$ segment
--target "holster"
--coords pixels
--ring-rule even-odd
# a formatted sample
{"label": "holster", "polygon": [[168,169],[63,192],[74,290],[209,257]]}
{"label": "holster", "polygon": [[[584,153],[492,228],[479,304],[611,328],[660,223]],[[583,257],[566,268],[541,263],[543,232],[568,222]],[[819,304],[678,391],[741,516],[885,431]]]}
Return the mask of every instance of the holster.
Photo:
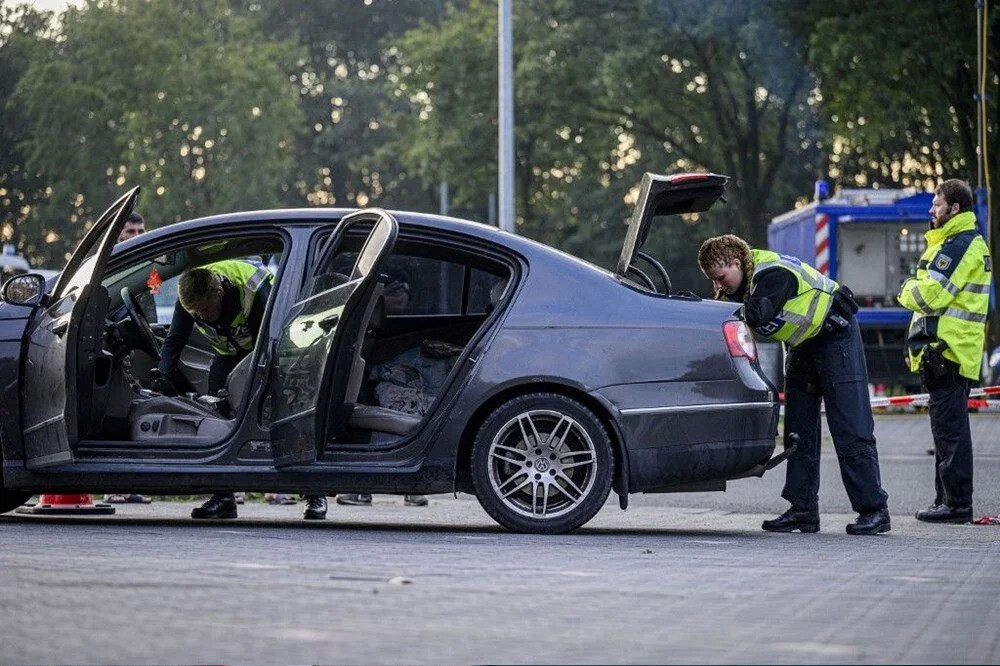
{"label": "holster", "polygon": [[930,388],[949,384],[956,379],[958,372],[958,365],[946,358],[942,353],[948,345],[942,341],[925,346],[921,360],[921,372],[924,383]]}
{"label": "holster", "polygon": [[847,319],[848,319],[859,311],[859,307],[854,298],[853,292],[846,285],[842,285],[833,293],[833,308],[835,308],[838,314]]}
{"label": "holster", "polygon": [[824,330],[835,333],[842,331],[850,325],[850,319],[859,309],[857,304],[853,297],[853,293],[848,287],[841,285],[832,295],[833,300],[830,311],[823,325]]}

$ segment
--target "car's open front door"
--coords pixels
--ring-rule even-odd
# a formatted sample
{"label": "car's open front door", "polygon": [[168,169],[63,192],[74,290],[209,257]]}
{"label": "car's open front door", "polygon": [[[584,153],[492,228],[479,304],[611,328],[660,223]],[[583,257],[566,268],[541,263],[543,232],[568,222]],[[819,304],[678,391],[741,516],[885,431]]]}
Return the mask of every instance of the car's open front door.
{"label": "car's open front door", "polygon": [[[395,243],[398,227],[396,219],[380,209],[366,209],[345,217],[339,224],[317,259],[315,268],[306,281],[297,303],[292,307],[277,344],[274,369],[271,375],[271,443],[276,468],[314,461],[324,446],[331,418],[340,414],[353,366],[351,360],[362,340],[373,303],[380,289],[380,272]],[[341,268],[349,273],[334,272],[334,260],[348,229],[353,226],[370,224],[371,228],[351,268]]]}
{"label": "car's open front door", "polygon": [[33,469],[72,461],[74,447],[100,420],[101,397],[109,385],[111,370],[111,356],[103,349],[104,323],[109,303],[107,291],[100,284],[111,251],[138,197],[139,188],[134,188],[114,203],[89,230],[74,252],[51,293],[34,315],[26,333],[28,338],[23,358],[21,392],[22,429],[27,468]]}
{"label": "car's open front door", "polygon": [[707,211],[724,193],[728,177],[716,174],[690,173],[670,175],[658,175],[647,172],[642,178],[638,200],[629,224],[616,270],[619,275],[626,276],[646,240],[654,217]]}

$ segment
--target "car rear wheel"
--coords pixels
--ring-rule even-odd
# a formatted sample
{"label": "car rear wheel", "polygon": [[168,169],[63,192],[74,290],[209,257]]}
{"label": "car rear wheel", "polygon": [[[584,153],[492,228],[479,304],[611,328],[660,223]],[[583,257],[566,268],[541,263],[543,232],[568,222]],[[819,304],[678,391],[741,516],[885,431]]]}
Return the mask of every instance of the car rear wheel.
{"label": "car rear wheel", "polygon": [[24,504],[32,495],[31,493],[8,491],[0,491],[0,514],[6,513]]}
{"label": "car rear wheel", "polygon": [[614,455],[609,435],[600,420],[588,409],[577,401],[558,394],[534,393],[513,399],[501,405],[487,418],[478,431],[472,454],[472,478],[477,497],[483,507],[498,523],[514,531],[534,533],[561,533],[573,530],[589,521],[602,507],[611,489],[614,465]]}

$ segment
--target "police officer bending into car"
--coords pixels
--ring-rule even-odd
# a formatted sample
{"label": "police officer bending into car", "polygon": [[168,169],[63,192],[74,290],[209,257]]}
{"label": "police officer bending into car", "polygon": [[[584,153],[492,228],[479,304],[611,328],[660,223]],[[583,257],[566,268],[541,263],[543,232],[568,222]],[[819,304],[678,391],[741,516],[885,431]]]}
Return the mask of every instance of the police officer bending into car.
{"label": "police officer bending into car", "polygon": [[699,266],[716,288],[716,298],[743,303],[743,318],[756,335],[786,343],[785,412],[786,447],[789,433],[797,433],[801,441],[788,459],[783,497],[791,503],[791,508],[775,519],[763,521],[762,528],[768,531],[813,533],[819,531],[818,497],[820,464],[820,400],[825,400],[827,420],[832,435],[843,482],[858,520],[846,526],[847,534],[867,535],[890,531],[887,494],[881,486],[873,420],[867,387],[868,377],[858,323],[854,317],[857,307],[849,290],[793,257],[751,248],[736,235],[724,235],[705,240],[698,253]]}
{"label": "police officer bending into car", "polygon": [[[181,387],[188,388],[189,384],[178,368],[180,353],[186,346],[194,326],[209,341],[215,354],[209,370],[208,391],[212,396],[224,387],[229,374],[241,360],[253,351],[262,323],[273,280],[271,272],[260,262],[244,260],[226,260],[186,271],[178,281],[178,298],[169,332],[161,348],[160,376],[154,387],[166,394],[177,394]],[[232,492],[215,494],[201,506],[192,510],[192,519],[231,519],[237,517],[236,499]],[[328,507],[324,496],[306,496],[305,518],[324,519]]]}
{"label": "police officer bending into car", "polygon": [[977,230],[971,188],[963,181],[951,178],[937,186],[930,211],[932,228],[925,233],[927,248],[919,260],[916,276],[904,282],[897,297],[900,304],[913,312],[908,333],[908,357],[911,370],[920,373],[922,382],[930,394],[929,413],[935,450],[935,499],[928,508],[917,512],[916,518],[922,521],[964,523],[972,520],[973,467],[972,446],[967,401],[972,383],[979,378],[984,346],[992,268],[988,246]]}

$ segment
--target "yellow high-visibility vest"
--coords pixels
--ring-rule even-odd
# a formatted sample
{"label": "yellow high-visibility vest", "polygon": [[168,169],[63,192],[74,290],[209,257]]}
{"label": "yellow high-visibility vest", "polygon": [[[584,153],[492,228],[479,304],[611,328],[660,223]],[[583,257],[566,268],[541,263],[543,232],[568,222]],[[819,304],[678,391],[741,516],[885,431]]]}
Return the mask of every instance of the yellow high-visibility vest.
{"label": "yellow high-visibility vest", "polygon": [[752,249],[751,253],[754,263],[754,271],[748,289],[752,291],[755,281],[764,271],[779,267],[792,273],[797,279],[797,291],[795,296],[787,300],[782,309],[769,324],[752,329],[757,335],[784,342],[789,346],[795,346],[816,335],[821,329],[833,303],[833,293],[840,287],[835,281],[819,273],[816,269],[796,258],[766,250]]}

